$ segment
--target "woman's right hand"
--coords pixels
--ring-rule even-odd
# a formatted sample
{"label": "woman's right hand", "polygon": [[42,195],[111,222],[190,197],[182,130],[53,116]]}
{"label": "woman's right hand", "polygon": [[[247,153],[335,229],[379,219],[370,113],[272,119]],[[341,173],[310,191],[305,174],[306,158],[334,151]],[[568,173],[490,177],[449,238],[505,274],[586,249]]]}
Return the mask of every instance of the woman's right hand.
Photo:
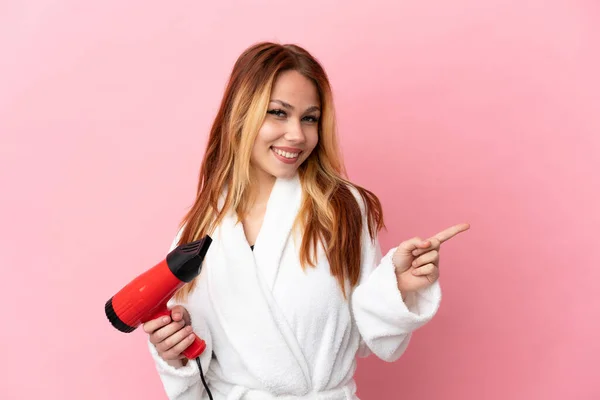
{"label": "woman's right hand", "polygon": [[178,305],[171,308],[171,317],[167,316],[162,317],[146,322],[143,326],[144,331],[149,334],[149,340],[155,347],[160,357],[172,366],[183,366],[182,360],[187,358],[181,353],[194,342],[195,336],[192,331],[190,315],[184,307]]}

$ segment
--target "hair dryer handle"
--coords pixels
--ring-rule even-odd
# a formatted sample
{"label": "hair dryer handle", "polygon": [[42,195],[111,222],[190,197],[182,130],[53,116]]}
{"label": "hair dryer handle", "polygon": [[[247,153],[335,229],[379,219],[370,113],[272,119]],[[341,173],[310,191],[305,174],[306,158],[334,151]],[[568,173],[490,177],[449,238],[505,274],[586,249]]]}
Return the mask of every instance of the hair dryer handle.
{"label": "hair dryer handle", "polygon": [[[194,333],[195,338],[191,345],[186,348],[183,352],[184,356],[189,359],[194,359],[198,357],[203,353],[206,348],[206,342],[200,338]],[[165,316],[171,317],[171,309],[166,308],[154,314],[155,315],[150,319],[156,319]]]}
{"label": "hair dryer handle", "polygon": [[203,353],[206,348],[206,344],[205,341],[200,338],[194,333],[195,338],[194,339],[193,343],[184,350],[183,353],[188,359],[194,359],[198,357]]}

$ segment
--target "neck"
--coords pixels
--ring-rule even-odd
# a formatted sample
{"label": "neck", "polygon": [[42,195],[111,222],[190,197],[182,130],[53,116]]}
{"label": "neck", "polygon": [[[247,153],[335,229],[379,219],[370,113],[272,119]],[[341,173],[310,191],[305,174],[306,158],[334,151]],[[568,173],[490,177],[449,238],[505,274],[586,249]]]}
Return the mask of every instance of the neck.
{"label": "neck", "polygon": [[252,171],[252,180],[253,184],[249,187],[250,193],[251,204],[249,204],[249,208],[253,208],[253,206],[265,206],[269,198],[276,179],[275,177],[263,171],[258,171],[254,168]]}

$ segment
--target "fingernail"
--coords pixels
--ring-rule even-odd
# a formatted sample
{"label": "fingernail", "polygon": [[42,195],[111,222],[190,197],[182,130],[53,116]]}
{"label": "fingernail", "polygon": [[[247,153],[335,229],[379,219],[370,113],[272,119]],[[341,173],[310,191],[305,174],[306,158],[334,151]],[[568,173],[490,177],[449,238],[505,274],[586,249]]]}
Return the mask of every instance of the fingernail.
{"label": "fingernail", "polygon": [[181,314],[179,313],[174,313],[173,316],[175,318],[180,318],[181,316]]}
{"label": "fingernail", "polygon": [[194,335],[192,334],[188,336],[189,341],[190,340],[193,340],[194,339]]}
{"label": "fingernail", "polygon": [[187,326],[186,329],[187,332],[191,332],[192,331],[192,327],[191,326]]}
{"label": "fingernail", "polygon": [[164,324],[165,323],[169,322],[169,317],[164,317],[163,320]]}

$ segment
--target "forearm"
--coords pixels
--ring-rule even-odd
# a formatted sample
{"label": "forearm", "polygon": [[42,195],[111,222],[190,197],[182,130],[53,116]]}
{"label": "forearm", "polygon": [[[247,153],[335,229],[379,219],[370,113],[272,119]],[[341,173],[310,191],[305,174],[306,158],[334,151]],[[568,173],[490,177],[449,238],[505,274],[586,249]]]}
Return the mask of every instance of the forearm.
{"label": "forearm", "polygon": [[387,361],[394,361],[400,357],[407,345],[411,333],[429,321],[438,309],[441,294],[437,282],[430,287],[417,291],[402,290],[405,286],[402,279],[398,279],[391,257],[391,250],[372,272],[354,291],[352,305],[356,323],[364,341],[371,351],[380,358]]}

